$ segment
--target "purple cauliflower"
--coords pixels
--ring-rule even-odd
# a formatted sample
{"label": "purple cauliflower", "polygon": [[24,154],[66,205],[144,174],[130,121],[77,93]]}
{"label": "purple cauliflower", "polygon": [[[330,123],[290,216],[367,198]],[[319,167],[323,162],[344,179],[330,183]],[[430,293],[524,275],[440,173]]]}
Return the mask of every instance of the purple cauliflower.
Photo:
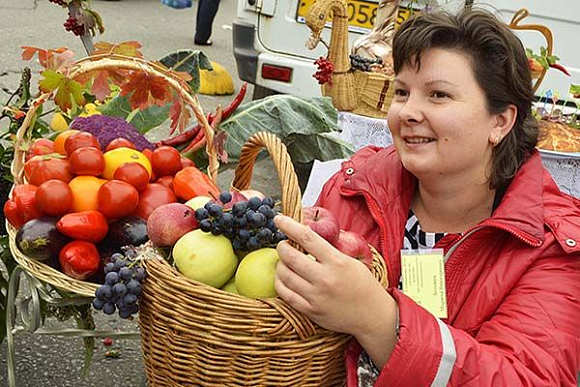
{"label": "purple cauliflower", "polygon": [[91,133],[92,135],[96,137],[103,151],[111,141],[117,138],[124,138],[132,142],[140,152],[146,149],[154,150],[155,146],[131,124],[119,117],[114,117],[103,115],[94,115],[87,117],[77,117],[71,123],[70,128]]}

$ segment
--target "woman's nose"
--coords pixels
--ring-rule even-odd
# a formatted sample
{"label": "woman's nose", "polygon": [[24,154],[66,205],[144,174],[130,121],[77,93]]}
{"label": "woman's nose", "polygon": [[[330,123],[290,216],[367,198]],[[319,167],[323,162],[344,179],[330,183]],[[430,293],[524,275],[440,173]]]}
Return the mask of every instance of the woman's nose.
{"label": "woman's nose", "polygon": [[410,96],[409,96],[399,111],[399,119],[403,122],[409,123],[413,123],[420,122],[423,118],[423,116],[420,102]]}

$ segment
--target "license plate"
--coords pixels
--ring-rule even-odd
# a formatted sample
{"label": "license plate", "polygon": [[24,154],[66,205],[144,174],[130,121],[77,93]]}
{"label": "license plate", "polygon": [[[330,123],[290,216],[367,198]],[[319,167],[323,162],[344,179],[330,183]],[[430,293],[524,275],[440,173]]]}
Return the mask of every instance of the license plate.
{"label": "license plate", "polygon": [[[377,12],[378,3],[369,1],[359,0],[348,0],[347,4],[348,8],[349,31],[357,32],[365,34],[369,33],[373,28]],[[305,23],[305,21],[308,11],[315,0],[300,0],[298,7],[296,20],[301,23]],[[410,17],[412,13],[410,9],[400,6],[399,9],[396,22],[397,27]],[[330,15],[325,26],[330,27],[331,25]]]}

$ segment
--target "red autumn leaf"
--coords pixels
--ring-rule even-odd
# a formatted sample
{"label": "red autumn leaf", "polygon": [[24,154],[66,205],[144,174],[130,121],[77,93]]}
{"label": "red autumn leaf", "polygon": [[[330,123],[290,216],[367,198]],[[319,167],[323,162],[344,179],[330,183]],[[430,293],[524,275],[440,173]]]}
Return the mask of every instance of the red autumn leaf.
{"label": "red autumn leaf", "polygon": [[27,61],[32,59],[36,55],[38,55],[38,60],[41,66],[47,69],[51,69],[56,70],[69,67],[74,63],[73,59],[74,53],[65,47],[61,47],[56,49],[48,49],[48,50],[30,46],[22,46],[23,51],[22,54],[22,59]]}
{"label": "red autumn leaf", "polygon": [[109,94],[110,90],[108,81],[109,77],[109,74],[107,70],[103,70],[98,72],[93,81],[91,89],[91,93],[100,101],[104,101]]}
{"label": "red autumn leaf", "polygon": [[172,95],[167,80],[161,77],[152,75],[140,71],[138,72],[133,72],[126,83],[122,86],[120,94],[122,97],[132,93],[129,99],[132,109],[141,108],[139,109],[144,109],[153,105],[163,106],[171,101]]}
{"label": "red autumn leaf", "polygon": [[227,139],[227,132],[220,130],[222,131],[218,131],[214,137],[214,147],[217,153],[218,157],[222,163],[228,163],[228,155],[225,148],[225,144]]}
{"label": "red autumn leaf", "polygon": [[174,133],[176,129],[181,133],[186,127],[191,117],[191,114],[189,110],[178,98],[174,98],[173,103],[171,106],[170,111],[171,124],[170,127],[170,136]]}
{"label": "red autumn leaf", "polygon": [[142,58],[143,56],[139,49],[142,47],[140,43],[136,41],[127,41],[116,44],[114,44],[102,41],[94,44],[95,52],[94,50],[93,55],[105,54],[106,55],[111,54],[115,54],[132,57]]}

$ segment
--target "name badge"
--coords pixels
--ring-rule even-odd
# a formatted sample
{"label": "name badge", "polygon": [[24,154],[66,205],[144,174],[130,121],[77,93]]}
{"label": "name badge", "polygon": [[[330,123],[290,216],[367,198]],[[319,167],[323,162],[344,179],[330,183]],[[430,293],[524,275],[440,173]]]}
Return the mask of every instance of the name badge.
{"label": "name badge", "polygon": [[439,318],[447,318],[447,307],[445,283],[444,256],[442,249],[433,249],[429,250],[401,250],[402,282],[403,293],[412,299],[435,316]]}

